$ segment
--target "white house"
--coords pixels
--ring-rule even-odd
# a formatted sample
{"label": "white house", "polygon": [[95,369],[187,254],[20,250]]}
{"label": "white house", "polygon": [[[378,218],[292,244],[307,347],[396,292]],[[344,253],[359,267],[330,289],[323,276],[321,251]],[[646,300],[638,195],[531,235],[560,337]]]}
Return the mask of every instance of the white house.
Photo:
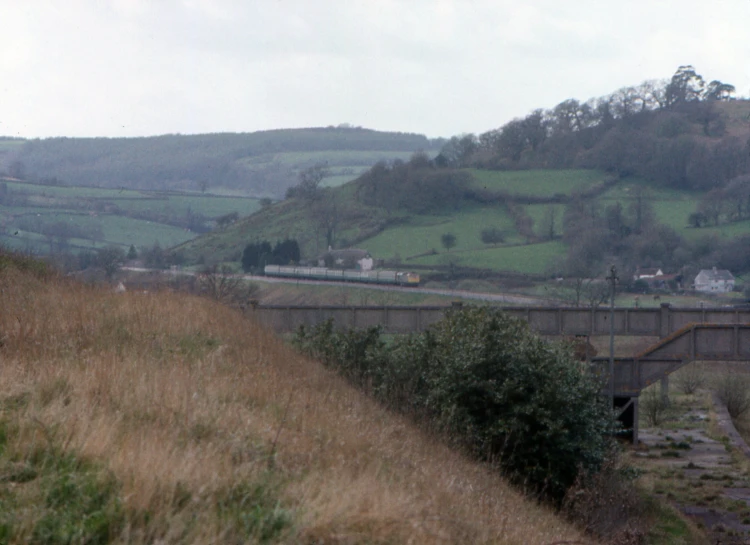
{"label": "white house", "polygon": [[704,269],[699,272],[694,281],[694,290],[706,293],[724,293],[733,291],[735,282],[734,276],[727,270],[719,270],[715,267],[710,270]]}

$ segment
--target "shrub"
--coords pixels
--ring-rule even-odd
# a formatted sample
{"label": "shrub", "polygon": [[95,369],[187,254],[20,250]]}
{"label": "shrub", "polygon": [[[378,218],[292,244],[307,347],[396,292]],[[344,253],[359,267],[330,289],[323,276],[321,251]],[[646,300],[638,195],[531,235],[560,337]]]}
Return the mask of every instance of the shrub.
{"label": "shrub", "polygon": [[706,374],[704,366],[697,362],[694,362],[684,367],[676,374],[675,381],[680,390],[685,394],[692,394],[705,385],[706,381]]}
{"label": "shrub", "polygon": [[505,241],[505,236],[502,230],[495,227],[490,227],[482,230],[480,236],[481,241],[485,244],[496,244],[501,243]]}
{"label": "shrub", "polygon": [[298,333],[296,343],[307,353],[320,358],[354,382],[369,389],[379,399],[396,408],[416,414],[468,447],[477,455],[497,463],[512,480],[556,501],[560,500],[582,471],[586,473],[598,470],[606,455],[611,416],[599,394],[599,386],[594,377],[583,370],[568,349],[560,344],[548,343],[533,333],[525,322],[484,306],[453,311],[426,332],[402,337],[387,345],[380,339],[380,330],[375,328],[363,331],[335,331],[331,322]]}
{"label": "shrub", "polygon": [[563,502],[563,512],[587,532],[614,544],[632,544],[645,543],[645,537],[649,524],[645,505],[633,484],[633,480],[640,476],[640,472],[631,467],[618,465],[618,456],[616,452],[612,452],[603,465],[600,471],[595,474],[582,475],[570,489]]}
{"label": "shrub", "polygon": [[606,433],[610,426],[609,413],[598,394],[599,386],[593,376],[583,370],[569,351],[559,344],[548,343],[533,333],[526,322],[487,307],[465,309],[449,313],[430,334],[434,336],[427,371],[427,405],[441,422],[454,433],[462,434],[477,454],[494,457],[513,479],[555,499],[560,499],[577,478],[580,468],[586,472],[598,470],[605,457],[607,446]]}
{"label": "shrub", "polygon": [[729,414],[733,418],[737,418],[746,412],[750,409],[750,380],[746,375],[737,373],[725,373],[719,381],[716,387],[716,393],[721,403],[725,405]]}
{"label": "shrub", "polygon": [[653,387],[645,391],[641,397],[640,402],[640,408],[645,419],[650,426],[659,426],[663,421],[665,416],[667,405],[659,390]]}

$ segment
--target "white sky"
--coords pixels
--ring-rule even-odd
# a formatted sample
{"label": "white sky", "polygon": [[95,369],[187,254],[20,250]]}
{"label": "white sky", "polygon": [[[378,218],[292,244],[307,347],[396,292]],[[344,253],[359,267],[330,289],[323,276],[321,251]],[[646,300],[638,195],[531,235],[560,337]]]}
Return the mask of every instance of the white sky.
{"label": "white sky", "polygon": [[716,79],[735,85],[741,97],[750,93],[750,0],[405,0],[0,0],[0,135],[31,137],[62,136],[137,136],[169,133],[244,132],[277,128],[337,125],[344,122],[369,128],[422,133],[432,137],[490,130],[537,108],[550,108],[569,97],[584,100],[650,79],[669,78],[680,64],[692,64],[707,81]]}

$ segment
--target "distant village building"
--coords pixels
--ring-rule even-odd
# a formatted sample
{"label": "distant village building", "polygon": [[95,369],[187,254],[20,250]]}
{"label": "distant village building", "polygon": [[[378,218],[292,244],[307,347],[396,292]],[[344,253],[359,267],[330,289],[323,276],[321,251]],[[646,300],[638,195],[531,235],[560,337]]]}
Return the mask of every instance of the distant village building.
{"label": "distant village building", "polygon": [[639,267],[636,271],[634,275],[634,280],[644,280],[653,278],[665,275],[660,268],[641,268]]}
{"label": "distant village building", "polygon": [[705,269],[700,271],[696,277],[694,283],[694,287],[695,291],[707,293],[725,293],[733,291],[735,283],[735,277],[727,270],[720,270],[715,267],[711,270]]}
{"label": "distant village building", "polygon": [[637,282],[639,281],[646,284],[650,290],[655,290],[682,289],[682,274],[664,274],[661,268],[638,268],[633,276],[633,280]]}
{"label": "distant village building", "polygon": [[365,271],[372,270],[374,261],[367,250],[350,248],[346,249],[334,250],[330,249],[324,254],[318,258],[318,266],[325,267],[325,266],[338,268],[355,269]]}

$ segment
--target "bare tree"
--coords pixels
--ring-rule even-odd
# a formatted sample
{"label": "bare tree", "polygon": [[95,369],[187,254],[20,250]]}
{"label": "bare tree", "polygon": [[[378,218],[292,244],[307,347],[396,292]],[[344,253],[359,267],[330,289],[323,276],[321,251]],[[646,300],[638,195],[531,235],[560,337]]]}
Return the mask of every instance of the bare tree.
{"label": "bare tree", "polygon": [[214,265],[205,268],[200,274],[198,283],[200,292],[205,295],[219,302],[244,309],[256,295],[259,288],[256,284],[248,283],[238,275],[234,275],[232,269],[225,265]]}
{"label": "bare tree", "polygon": [[684,367],[676,374],[675,381],[677,385],[684,394],[692,394],[705,385],[707,378],[704,366],[698,362],[693,362]]}
{"label": "bare tree", "polygon": [[336,231],[339,223],[340,215],[340,208],[336,194],[330,188],[320,191],[319,196],[313,203],[310,208],[310,212],[319,231],[323,232],[326,242],[326,249],[333,248],[336,242]]}
{"label": "bare tree", "polygon": [[297,185],[288,189],[286,195],[287,198],[295,198],[297,197],[313,201],[317,199],[321,196],[321,189],[320,184],[324,178],[330,175],[330,173],[326,163],[318,163],[310,167],[301,171],[298,176],[299,182]]}
{"label": "bare tree", "polygon": [[732,418],[737,418],[750,410],[750,377],[744,373],[734,372],[727,372],[722,377],[716,386],[716,393],[719,399],[726,407],[729,414]]}

